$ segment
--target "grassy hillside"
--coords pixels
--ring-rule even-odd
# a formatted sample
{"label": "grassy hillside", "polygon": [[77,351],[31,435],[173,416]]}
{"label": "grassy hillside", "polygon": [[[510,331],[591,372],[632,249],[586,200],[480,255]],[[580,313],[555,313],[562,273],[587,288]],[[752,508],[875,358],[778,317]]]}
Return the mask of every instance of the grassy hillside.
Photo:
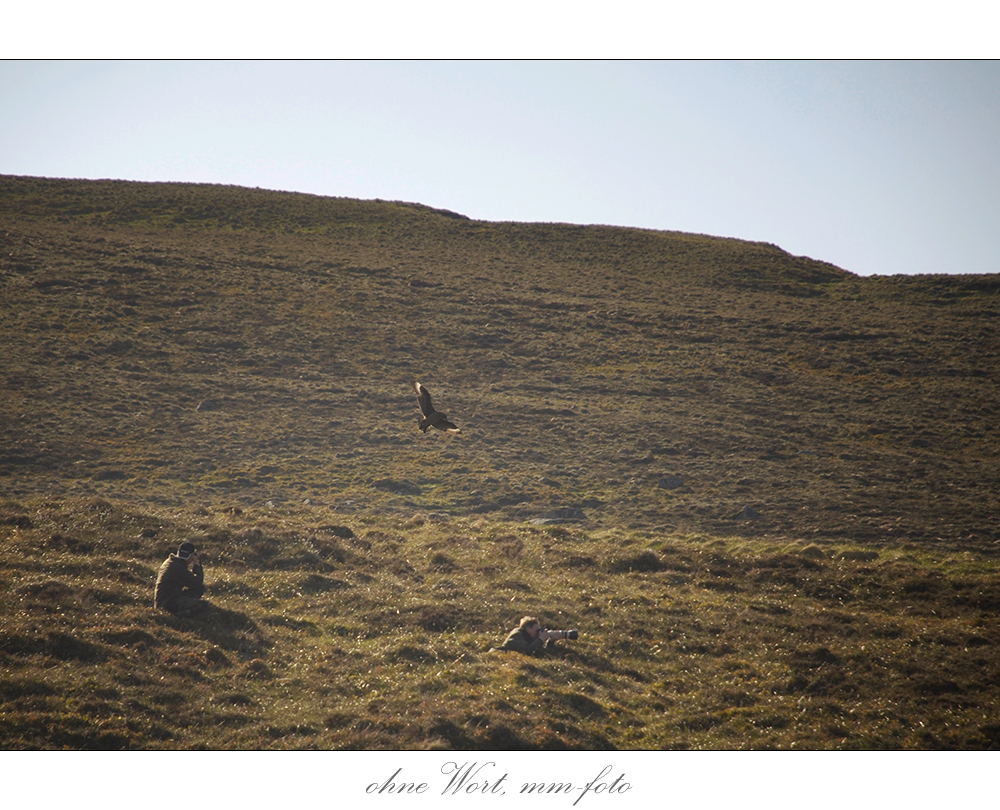
{"label": "grassy hillside", "polygon": [[[984,748],[1000,739],[997,686],[998,388],[1000,276],[862,277],[766,244],[680,233],[551,224],[485,223],[420,205],[335,199],[232,187],[0,178],[0,610],[0,738],[4,747],[249,747]],[[213,615],[205,623],[176,619],[149,609],[157,564],[187,536],[203,546]],[[526,612],[582,633],[544,661],[485,653]],[[419,379],[464,433],[420,433],[412,380]]]}

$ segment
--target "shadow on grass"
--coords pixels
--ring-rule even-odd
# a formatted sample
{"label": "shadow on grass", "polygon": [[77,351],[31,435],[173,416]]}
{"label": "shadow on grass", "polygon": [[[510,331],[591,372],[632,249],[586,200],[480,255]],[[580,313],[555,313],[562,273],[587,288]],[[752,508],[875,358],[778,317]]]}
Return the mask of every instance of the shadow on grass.
{"label": "shadow on grass", "polygon": [[0,633],[0,652],[12,656],[22,656],[39,654],[63,661],[77,661],[88,664],[96,664],[106,661],[110,655],[107,647],[84,640],[64,632],[51,632],[46,635],[23,633]]}
{"label": "shadow on grass", "polygon": [[425,737],[438,739],[454,750],[536,750],[539,746],[522,736],[516,729],[504,724],[491,725],[484,733],[478,734],[471,733],[469,729],[449,718],[437,717],[428,722],[424,728]]}
{"label": "shadow on grass", "polygon": [[250,658],[259,657],[264,651],[272,646],[255,621],[245,614],[217,606],[207,602],[207,610],[197,618],[181,618],[167,615],[164,620],[175,628],[194,632],[221,649]]}

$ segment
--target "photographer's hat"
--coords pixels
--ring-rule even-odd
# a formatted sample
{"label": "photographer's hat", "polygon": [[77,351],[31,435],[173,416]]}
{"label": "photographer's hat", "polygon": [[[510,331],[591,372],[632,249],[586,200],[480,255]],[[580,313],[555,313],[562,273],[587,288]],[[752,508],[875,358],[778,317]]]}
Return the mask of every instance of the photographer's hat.
{"label": "photographer's hat", "polygon": [[197,550],[194,544],[190,542],[185,542],[180,545],[176,556],[183,560],[187,560]]}

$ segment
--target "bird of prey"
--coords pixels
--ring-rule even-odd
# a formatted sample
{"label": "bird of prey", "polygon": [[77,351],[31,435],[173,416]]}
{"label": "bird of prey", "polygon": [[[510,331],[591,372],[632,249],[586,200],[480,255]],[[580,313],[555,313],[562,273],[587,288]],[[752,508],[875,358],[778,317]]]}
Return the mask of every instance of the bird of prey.
{"label": "bird of prey", "polygon": [[427,389],[420,382],[414,382],[414,386],[418,396],[419,405],[424,417],[419,424],[420,431],[426,433],[429,427],[434,427],[440,430],[452,433],[461,433],[460,429],[447,419],[447,414],[435,410],[432,404],[431,397]]}

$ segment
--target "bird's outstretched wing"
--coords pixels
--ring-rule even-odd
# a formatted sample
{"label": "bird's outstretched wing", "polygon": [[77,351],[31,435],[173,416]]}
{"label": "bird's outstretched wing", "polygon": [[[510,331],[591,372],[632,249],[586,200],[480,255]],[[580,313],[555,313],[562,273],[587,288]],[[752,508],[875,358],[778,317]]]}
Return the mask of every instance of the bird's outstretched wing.
{"label": "bird's outstretched wing", "polygon": [[423,385],[415,380],[414,387],[418,396],[419,405],[424,417],[420,422],[418,426],[421,431],[426,433],[429,427],[452,433],[462,433],[458,427],[447,419],[447,414],[435,410],[429,393]]}
{"label": "bird's outstretched wing", "polygon": [[419,405],[422,412],[425,417],[431,415],[435,412],[432,403],[430,395],[426,388],[417,381],[413,383],[418,396]]}

